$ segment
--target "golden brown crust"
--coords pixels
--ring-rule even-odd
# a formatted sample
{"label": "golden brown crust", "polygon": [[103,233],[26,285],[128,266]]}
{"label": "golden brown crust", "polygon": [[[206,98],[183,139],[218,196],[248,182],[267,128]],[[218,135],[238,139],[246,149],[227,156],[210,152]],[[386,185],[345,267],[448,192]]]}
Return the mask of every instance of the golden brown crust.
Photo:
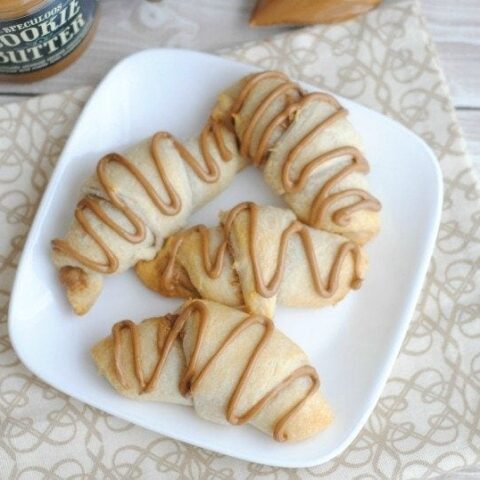
{"label": "golden brown crust", "polygon": [[157,256],[152,261],[140,261],[135,266],[135,271],[141,282],[150,289],[163,295],[168,297],[185,298],[198,298],[199,294],[190,280],[188,273],[176,260],[173,265],[172,282],[167,285],[162,279],[163,273],[170,260],[170,251],[168,246],[158,252]]}
{"label": "golden brown crust", "polygon": [[62,267],[59,271],[59,279],[62,284],[69,290],[75,292],[87,288],[87,276],[85,271],[78,267],[65,266],[67,267]]}
{"label": "golden brown crust", "polygon": [[86,314],[95,302],[102,289],[102,283],[101,278],[97,275],[88,273],[80,267],[64,266],[59,269],[58,276],[61,283],[65,288],[68,300],[77,316]]}
{"label": "golden brown crust", "polygon": [[228,306],[239,307],[244,303],[238,278],[232,265],[233,257],[225,242],[226,238],[222,227],[208,229],[202,225],[198,225],[183,231],[169,238],[162,249],[154,260],[139,263],[136,267],[137,274],[142,282],[149,288],[166,296],[186,298],[210,298]]}

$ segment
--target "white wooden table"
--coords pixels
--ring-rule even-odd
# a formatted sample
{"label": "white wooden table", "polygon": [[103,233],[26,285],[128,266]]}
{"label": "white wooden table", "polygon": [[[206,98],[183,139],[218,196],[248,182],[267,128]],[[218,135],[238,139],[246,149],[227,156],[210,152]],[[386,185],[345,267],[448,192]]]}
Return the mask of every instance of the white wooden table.
{"label": "white wooden table", "polygon": [[[167,0],[151,2],[144,0],[102,0],[102,11],[98,32],[92,45],[79,61],[57,76],[37,83],[22,85],[0,83],[0,104],[35,95],[54,92],[89,84],[95,85],[115,63],[128,54],[143,48],[155,46],[169,46],[211,50],[271,35],[283,29],[279,28],[261,29],[248,28],[247,20],[255,0]],[[478,168],[480,166],[480,0],[420,0],[429,30],[435,42],[452,94],[462,129],[466,138],[469,150]]]}

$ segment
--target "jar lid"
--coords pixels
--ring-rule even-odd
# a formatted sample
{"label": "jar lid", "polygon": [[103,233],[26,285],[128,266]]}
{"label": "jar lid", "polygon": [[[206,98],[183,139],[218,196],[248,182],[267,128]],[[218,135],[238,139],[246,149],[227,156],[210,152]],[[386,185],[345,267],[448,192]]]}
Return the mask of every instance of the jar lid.
{"label": "jar lid", "polygon": [[38,7],[44,4],[48,4],[52,0],[0,0],[0,20],[19,18],[24,16],[30,13]]}

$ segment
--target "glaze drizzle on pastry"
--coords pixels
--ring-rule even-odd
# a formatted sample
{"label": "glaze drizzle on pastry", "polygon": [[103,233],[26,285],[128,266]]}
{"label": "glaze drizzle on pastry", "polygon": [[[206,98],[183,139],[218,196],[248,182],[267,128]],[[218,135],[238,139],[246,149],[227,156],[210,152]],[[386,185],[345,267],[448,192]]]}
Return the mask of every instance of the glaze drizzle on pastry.
{"label": "glaze drizzle on pastry", "polygon": [[256,292],[267,298],[274,296],[279,291],[285,268],[287,248],[291,237],[299,234],[306,255],[313,284],[318,295],[324,298],[328,298],[334,295],[338,287],[339,276],[343,265],[350,254],[353,260],[353,275],[351,287],[355,289],[360,288],[362,281],[360,273],[360,248],[354,241],[346,240],[338,249],[326,282],[322,282],[320,267],[316,259],[315,251],[308,227],[304,224],[295,220],[282,232],[274,274],[267,282],[264,278],[257,256],[256,240],[259,208],[256,204],[249,202],[243,202],[230,211],[222,226],[224,235],[224,239],[217,249],[212,258],[210,254],[210,245],[208,229],[203,225],[193,227],[173,237],[171,250],[169,258],[160,278],[163,289],[168,291],[174,287],[174,269],[177,255],[182,244],[186,237],[197,231],[201,237],[202,262],[206,273],[211,278],[218,278],[223,269],[230,234],[234,221],[240,213],[246,210],[249,214],[249,252],[252,269],[254,273]]}
{"label": "glaze drizzle on pastry", "polygon": [[[290,149],[283,161],[281,178],[283,187],[286,193],[298,193],[303,189],[311,176],[322,166],[345,156],[350,157],[351,161],[337,173],[327,180],[317,193],[311,205],[308,222],[309,224],[320,228],[328,212],[338,201],[351,197],[356,198],[357,201],[333,211],[331,217],[333,222],[342,226],[348,225],[352,214],[359,210],[380,211],[381,203],[366,190],[351,188],[336,192],[332,192],[341,180],[354,172],[368,173],[369,169],[368,163],[360,151],[354,146],[341,147],[326,152],[312,159],[304,166],[296,179],[292,179],[292,166],[304,149],[337,121],[347,115],[348,111],[341,106],[334,97],[325,93],[304,93],[301,88],[281,72],[270,71],[253,75],[246,81],[230,111],[234,121],[254,90],[262,81],[276,79],[281,81],[259,104],[252,115],[247,126],[240,139],[241,155],[250,156],[254,165],[261,166],[268,159],[268,149],[274,145],[273,136],[279,129],[286,130],[295,120],[296,114],[310,103],[317,102],[327,103],[334,108],[334,112],[304,135],[298,143]],[[285,106],[260,133],[257,148],[253,147],[253,136],[264,114],[274,102],[283,97],[285,101]]]}
{"label": "glaze drizzle on pastry", "polygon": [[264,328],[264,332],[251,354],[228,401],[226,408],[225,415],[228,422],[234,425],[244,424],[254,417],[274,399],[279,394],[300,378],[309,378],[311,385],[303,397],[289,410],[276,421],[273,434],[275,439],[279,441],[287,441],[286,427],[290,419],[296,415],[312,395],[319,389],[320,383],[317,372],[313,367],[306,365],[297,368],[276,385],[241,415],[236,412],[250,377],[254,372],[259,357],[270,340],[274,330],[274,325],[272,321],[264,316],[256,315],[248,316],[233,328],[215,352],[206,362],[202,368],[197,365],[209,319],[209,312],[203,301],[195,300],[186,305],[178,316],[174,319],[169,333],[162,345],[158,344],[159,358],[151,377],[145,382],[141,365],[137,328],[136,324],[130,321],[125,321],[115,324],[112,330],[114,346],[114,358],[116,375],[124,388],[129,388],[129,384],[125,381],[122,362],[121,332],[125,329],[129,330],[132,343],[133,357],[135,375],[140,385],[140,393],[152,391],[156,385],[175,341],[179,338],[187,320],[193,316],[199,323],[194,346],[190,360],[180,380],[179,389],[183,396],[192,394],[208,373],[212,365],[228,347],[234,346],[236,339],[246,330],[255,325],[260,325]]}
{"label": "glaze drizzle on pastry", "polygon": [[[52,248],[71,257],[92,270],[102,273],[113,273],[118,269],[119,263],[118,259],[109,246],[94,229],[85,214],[86,209],[91,212],[121,237],[133,244],[142,242],[146,235],[146,226],[144,222],[121,198],[121,192],[117,192],[108,180],[107,169],[108,164],[114,162],[125,168],[141,185],[150,199],[161,213],[168,216],[172,216],[178,214],[182,206],[181,199],[169,179],[162,164],[159,149],[162,141],[170,141],[180,156],[191,168],[200,179],[207,183],[215,183],[219,178],[220,174],[218,166],[212,155],[208,142],[212,138],[222,160],[226,162],[232,158],[232,154],[226,146],[221,127],[216,121],[209,120],[201,132],[199,144],[203,160],[203,165],[177,140],[170,134],[166,132],[157,132],[152,138],[150,145],[151,156],[168,199],[164,200],[160,197],[152,184],[135,165],[119,154],[113,153],[105,156],[97,163],[97,177],[106,195],[108,200],[103,200],[91,195],[84,197],[78,204],[75,211],[75,217],[83,229],[94,241],[102,251],[105,257],[105,262],[95,261],[74,249],[68,242],[62,239],[52,239]],[[107,201],[123,213],[133,228],[135,233],[130,233],[108,215],[102,207],[101,201]]]}

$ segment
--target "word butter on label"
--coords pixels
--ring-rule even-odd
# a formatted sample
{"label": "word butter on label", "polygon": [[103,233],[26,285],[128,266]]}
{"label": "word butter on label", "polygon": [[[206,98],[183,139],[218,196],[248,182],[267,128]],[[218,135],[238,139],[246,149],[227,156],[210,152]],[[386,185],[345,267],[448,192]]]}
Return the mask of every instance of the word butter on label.
{"label": "word butter on label", "polygon": [[[58,0],[53,2],[49,1],[46,6],[41,6],[33,11],[25,11],[23,16],[0,21],[0,74],[7,75],[25,74],[43,71],[42,78],[50,73],[44,71],[55,65],[51,74],[59,70],[74,60],[81,53],[79,47],[86,39],[94,23],[98,0]],[[63,61],[64,65],[57,65]]]}

